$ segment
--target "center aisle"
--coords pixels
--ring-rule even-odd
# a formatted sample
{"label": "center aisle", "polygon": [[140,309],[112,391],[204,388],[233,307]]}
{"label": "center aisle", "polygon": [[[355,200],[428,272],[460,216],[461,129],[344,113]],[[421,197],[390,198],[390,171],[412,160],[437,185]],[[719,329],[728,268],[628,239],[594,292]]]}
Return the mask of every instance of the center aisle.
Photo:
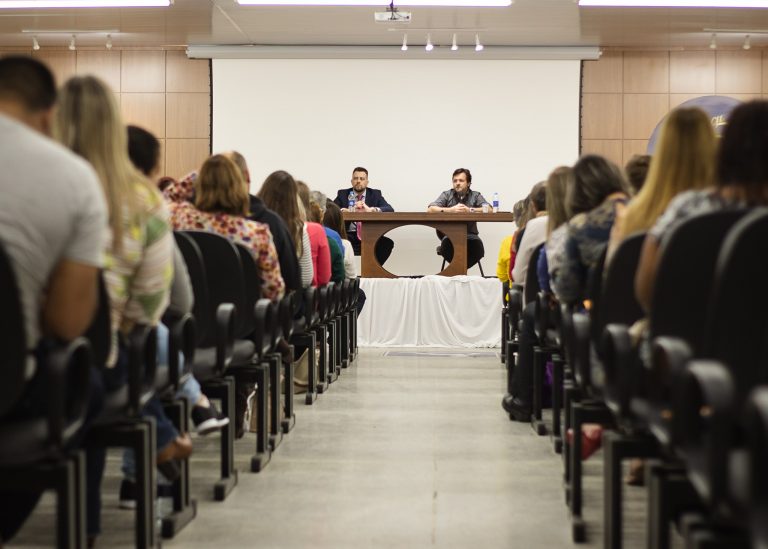
{"label": "center aisle", "polygon": [[173,540],[163,540],[163,547],[194,548],[256,547],[283,548],[441,547],[526,548],[572,547],[561,485],[561,459],[524,424],[510,422],[499,407],[506,376],[495,352],[468,353],[434,349],[389,351],[394,355],[410,351],[411,356],[386,356],[386,349],[360,349],[359,358],[311,407],[296,399],[297,426],[283,441],[264,472],[252,475],[246,468],[254,439],[250,435],[237,443],[236,463],[240,471],[240,483],[224,504],[211,501],[204,480],[217,474],[214,447],[219,441],[197,439],[191,481],[199,504],[198,517]]}

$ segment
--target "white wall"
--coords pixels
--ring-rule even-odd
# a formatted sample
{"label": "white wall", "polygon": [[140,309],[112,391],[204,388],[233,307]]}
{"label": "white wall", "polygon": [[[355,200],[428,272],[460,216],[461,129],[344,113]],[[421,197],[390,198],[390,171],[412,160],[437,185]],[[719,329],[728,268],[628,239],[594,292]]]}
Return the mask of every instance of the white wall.
{"label": "white wall", "polygon": [[[461,166],[472,170],[474,188],[490,199],[494,191],[500,193],[501,209],[507,211],[557,165],[574,163],[578,154],[580,61],[385,60],[300,60],[218,59],[213,61],[213,151],[237,149],[247,157],[255,192],[268,174],[281,168],[333,198],[339,188],[348,187],[352,168],[360,164],[370,170],[370,187],[379,188],[396,211],[423,211],[441,192],[450,187],[452,170]],[[397,246],[385,268],[397,274],[430,274],[439,271],[440,258],[435,255],[437,240],[433,230],[423,227],[405,227],[390,234]],[[514,229],[509,224],[480,224],[479,229],[487,251],[484,266],[487,275],[495,273],[495,262],[501,240]]]}

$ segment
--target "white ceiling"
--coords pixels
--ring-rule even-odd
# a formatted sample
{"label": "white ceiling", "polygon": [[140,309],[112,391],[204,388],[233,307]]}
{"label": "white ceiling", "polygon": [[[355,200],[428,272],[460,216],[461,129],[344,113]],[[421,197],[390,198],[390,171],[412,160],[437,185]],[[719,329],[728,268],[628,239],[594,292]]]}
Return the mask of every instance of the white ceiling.
{"label": "white ceiling", "polygon": [[473,44],[475,33],[479,33],[484,44],[504,46],[588,46],[644,48],[707,48],[713,29],[737,31],[718,35],[718,47],[739,47],[748,32],[755,47],[768,46],[768,9],[711,9],[579,8],[574,0],[516,0],[512,6],[504,8],[403,8],[414,15],[411,24],[383,24],[374,22],[373,12],[385,8],[362,7],[241,7],[233,0],[176,0],[171,8],[131,9],[5,10],[0,11],[0,46],[31,46],[31,31],[36,33],[41,46],[66,46],[72,33],[76,33],[78,46],[104,47],[104,34],[81,34],[87,31],[118,30],[111,35],[115,47],[144,47],[223,44],[308,45],[399,45],[406,31],[411,45],[425,44],[427,31],[437,45],[449,44],[455,31],[460,45]]}

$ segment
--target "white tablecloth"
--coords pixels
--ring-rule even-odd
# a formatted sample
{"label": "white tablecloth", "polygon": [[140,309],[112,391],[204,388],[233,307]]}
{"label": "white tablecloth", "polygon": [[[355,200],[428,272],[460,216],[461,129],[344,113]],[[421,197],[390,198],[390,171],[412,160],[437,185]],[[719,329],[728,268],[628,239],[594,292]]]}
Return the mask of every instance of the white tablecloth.
{"label": "white tablecloth", "polygon": [[403,278],[396,279],[366,278],[361,279],[361,287],[367,295],[366,305],[358,319],[358,345],[363,346],[390,347],[420,346],[433,347],[500,347],[501,282],[495,278],[484,278],[476,276],[461,276],[447,277],[432,275],[417,279]]}

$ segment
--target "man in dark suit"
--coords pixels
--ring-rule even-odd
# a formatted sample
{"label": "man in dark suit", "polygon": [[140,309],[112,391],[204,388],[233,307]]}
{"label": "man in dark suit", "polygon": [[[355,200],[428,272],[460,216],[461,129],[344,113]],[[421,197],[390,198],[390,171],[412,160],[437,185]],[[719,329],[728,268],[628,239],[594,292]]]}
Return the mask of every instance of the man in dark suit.
{"label": "man in dark suit", "polygon": [[[369,212],[394,212],[393,208],[385,200],[380,190],[368,188],[368,170],[362,167],[356,167],[353,171],[351,182],[353,187],[338,190],[334,203],[344,211],[349,211],[351,195],[355,201],[355,210]],[[375,248],[375,255],[379,264],[383,265],[390,255],[394,246],[394,242],[383,235],[378,241]],[[347,234],[356,255],[360,255],[361,248],[357,230],[359,226],[357,222],[350,222],[347,227]]]}

